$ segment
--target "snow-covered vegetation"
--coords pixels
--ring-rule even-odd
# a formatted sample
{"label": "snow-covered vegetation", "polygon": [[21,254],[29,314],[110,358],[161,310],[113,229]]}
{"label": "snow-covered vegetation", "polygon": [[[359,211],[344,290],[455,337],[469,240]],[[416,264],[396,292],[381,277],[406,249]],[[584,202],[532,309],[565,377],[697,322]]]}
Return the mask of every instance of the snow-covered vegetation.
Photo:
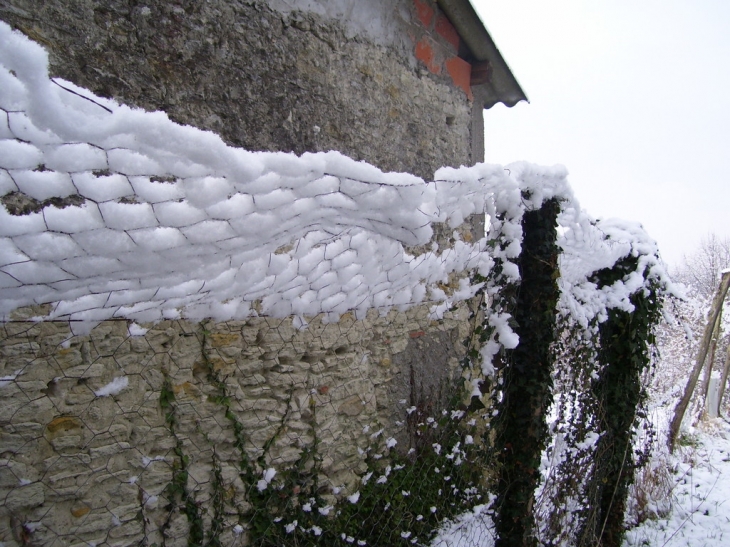
{"label": "snow-covered vegetation", "polygon": [[[670,547],[724,546],[730,536],[730,506],[727,501],[727,493],[730,489],[730,429],[726,417],[730,411],[728,397],[721,398],[721,418],[709,418],[706,413],[703,394],[698,390],[694,395],[674,451],[670,453],[667,443],[668,427],[696,357],[698,345],[720,274],[730,263],[730,242],[710,235],[674,272],[673,277],[685,285],[675,287],[681,297],[668,300],[662,323],[657,328],[658,357],[653,368],[645,377],[648,394],[645,413],[651,428],[635,436],[635,444],[648,450],[650,455],[645,466],[638,471],[629,496],[625,524],[627,531],[623,546]],[[485,506],[477,506],[473,512],[445,525],[432,545],[447,547],[479,545],[488,547],[495,544],[495,532],[490,513]],[[552,455],[543,459],[543,491],[565,458],[565,454],[556,458],[562,438],[559,434],[554,441]],[[724,315],[713,363],[714,374],[718,375],[725,363],[728,349],[728,322]],[[595,433],[588,435],[578,450],[588,448],[598,440]],[[581,461],[573,459],[567,467],[574,470],[581,467]],[[544,538],[541,543],[554,544],[555,538]],[[538,503],[545,502],[544,496],[538,496]]]}
{"label": "snow-covered vegetation", "polygon": [[[695,389],[672,454],[667,445],[667,431],[677,404],[686,387],[688,377],[697,359],[698,349],[721,274],[730,264],[730,241],[710,235],[698,245],[696,252],[686,256],[673,274],[674,278],[685,285],[683,298],[672,300],[658,334],[659,360],[650,387],[651,402],[649,415],[658,433],[653,442],[653,454],[650,463],[639,475],[632,494],[633,502],[626,520],[631,529],[627,535],[627,545],[707,546],[724,545],[730,535],[730,507],[727,502],[727,493],[730,489],[730,428],[726,418],[730,410],[728,398],[720,391],[720,417],[709,417],[706,401],[711,398],[700,388]],[[708,357],[709,370],[716,381],[727,362],[729,324],[725,312],[715,338],[718,344]],[[720,389],[718,381],[710,387]]]}

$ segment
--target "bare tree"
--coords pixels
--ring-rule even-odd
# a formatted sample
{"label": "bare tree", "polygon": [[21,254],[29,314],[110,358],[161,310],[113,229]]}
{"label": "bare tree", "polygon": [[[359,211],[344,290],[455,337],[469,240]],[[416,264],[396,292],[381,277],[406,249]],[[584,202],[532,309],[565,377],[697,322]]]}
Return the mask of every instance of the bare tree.
{"label": "bare tree", "polygon": [[673,273],[673,278],[678,281],[694,288],[701,296],[710,300],[716,291],[721,271],[730,266],[730,238],[721,238],[714,234],[709,234],[703,238],[695,253],[683,257],[682,263]]}

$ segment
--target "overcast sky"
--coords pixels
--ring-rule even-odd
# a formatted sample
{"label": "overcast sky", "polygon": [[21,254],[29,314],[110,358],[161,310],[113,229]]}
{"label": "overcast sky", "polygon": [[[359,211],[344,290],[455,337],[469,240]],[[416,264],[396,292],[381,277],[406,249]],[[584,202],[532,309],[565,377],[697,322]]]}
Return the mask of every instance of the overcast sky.
{"label": "overcast sky", "polygon": [[522,159],[544,165],[564,164],[570,172],[570,182],[581,204],[593,217],[617,217],[641,222],[658,243],[663,257],[670,265],[678,263],[684,254],[690,254],[709,232],[730,237],[730,0],[471,0],[531,102],[509,109],[500,104],[485,112],[486,162],[504,163]]}

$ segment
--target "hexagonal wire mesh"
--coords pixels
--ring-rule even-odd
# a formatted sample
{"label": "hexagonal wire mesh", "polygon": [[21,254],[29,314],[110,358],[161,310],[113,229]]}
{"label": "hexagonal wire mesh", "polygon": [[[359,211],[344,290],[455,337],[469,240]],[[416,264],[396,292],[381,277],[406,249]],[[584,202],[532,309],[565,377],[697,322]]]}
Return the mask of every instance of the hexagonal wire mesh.
{"label": "hexagonal wire mesh", "polygon": [[[2,380],[0,487],[0,536],[6,544],[64,545],[272,545],[333,544],[388,545],[426,542],[440,522],[484,501],[474,441],[478,436],[475,420],[468,421],[458,389],[460,347],[469,324],[468,304],[461,304],[440,321],[431,320],[425,307],[380,316],[374,312],[359,321],[349,314],[329,325],[316,318],[300,331],[290,319],[253,318],[246,321],[195,324],[180,320],[157,323],[143,334],[125,321],[105,321],[87,336],[73,337],[67,322],[9,322],[3,325],[0,350],[5,371],[14,370]],[[418,370],[416,365],[439,353],[453,352],[446,368]]]}

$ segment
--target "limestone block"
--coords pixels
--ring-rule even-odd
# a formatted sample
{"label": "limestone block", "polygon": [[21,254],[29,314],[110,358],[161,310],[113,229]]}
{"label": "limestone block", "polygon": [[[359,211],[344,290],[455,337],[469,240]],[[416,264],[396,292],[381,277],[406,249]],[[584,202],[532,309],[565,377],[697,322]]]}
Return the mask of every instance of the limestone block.
{"label": "limestone block", "polygon": [[259,329],[253,325],[253,320],[246,323],[241,326],[240,332],[242,339],[243,345],[244,347],[256,345],[257,341],[258,333]]}
{"label": "limestone block", "polygon": [[187,544],[187,539],[189,527],[189,524],[186,516],[182,514],[177,514],[172,517],[168,530],[166,532],[166,537],[172,538],[174,540],[182,540],[184,539]]}
{"label": "limestone block", "polygon": [[[150,445],[150,452],[160,452],[165,453],[171,451],[175,446],[176,441],[172,436],[168,430],[166,430],[164,436],[158,436],[154,438]],[[154,431],[159,431],[163,428],[155,428]]]}
{"label": "limestone block", "polygon": [[149,362],[149,366],[153,365],[160,368],[160,370],[165,369],[171,370],[180,369],[192,371],[196,362],[200,359],[201,353],[201,347],[198,345],[192,348],[182,348],[176,347],[172,350],[166,353],[157,353],[153,359]]}
{"label": "limestone block", "polygon": [[276,327],[277,332],[281,338],[283,343],[295,344],[295,340],[299,337],[300,333],[293,325],[291,319],[285,319],[279,323]]}
{"label": "limestone block", "polygon": [[38,394],[47,387],[47,382],[41,380],[32,381],[29,373],[34,371],[36,368],[40,369],[41,367],[29,367],[31,370],[21,376],[16,380],[15,384],[20,391],[27,395],[32,396],[32,394]]}
{"label": "limestone block", "polygon": [[5,433],[4,431],[0,431],[0,445],[4,454],[15,454],[19,452],[29,443],[29,439],[24,434],[19,434]]}
{"label": "limestone block", "polygon": [[116,368],[121,369],[125,375],[140,374],[144,369],[144,360],[140,359],[139,355],[131,352],[123,351],[118,351],[114,353],[114,360],[116,364]]}
{"label": "limestone block", "polygon": [[[28,357],[30,355],[36,356],[41,350],[39,343],[33,341],[29,341],[22,339],[18,342],[14,343],[10,342],[3,345],[2,352],[3,357],[8,358]],[[14,336],[11,333],[10,336]]]}
{"label": "limestone block", "polygon": [[293,445],[286,445],[282,446],[276,446],[272,447],[267,455],[267,461],[269,465],[280,468],[285,468],[290,466],[296,462],[301,458],[302,453],[301,449]]}
{"label": "limestone block", "polygon": [[238,466],[241,459],[241,454],[239,448],[233,444],[234,442],[232,429],[229,433],[231,438],[212,443],[215,445],[215,454],[221,465],[225,465],[226,462],[230,462]]}
{"label": "limestone block", "polygon": [[83,438],[78,435],[65,435],[50,440],[53,447],[58,453],[73,452],[82,447],[83,443]]}
{"label": "limestone block", "polygon": [[234,359],[241,356],[242,352],[242,347],[238,345],[229,345],[227,346],[215,348],[215,352],[222,358]]}
{"label": "limestone block", "polygon": [[62,370],[66,371],[79,364],[82,360],[80,348],[81,347],[72,345],[70,348],[57,348],[54,355],[54,360]]}
{"label": "limestone block", "polygon": [[236,360],[232,357],[211,357],[209,360],[210,365],[214,371],[221,377],[226,377],[237,373],[238,369]]}
{"label": "limestone block", "polygon": [[207,336],[211,347],[220,350],[231,346],[239,348],[243,347],[243,339],[240,333],[236,332],[214,332]]}
{"label": "limestone block", "polygon": [[[135,500],[136,503],[126,504],[114,504],[114,499],[110,505],[109,511],[119,519],[123,523],[127,523],[131,521],[138,521],[137,516],[140,509],[140,504]],[[134,488],[134,498],[138,493],[138,489]]]}
{"label": "limestone block", "polygon": [[108,445],[90,449],[89,453],[92,459],[102,459],[106,460],[122,451],[129,450],[131,447],[129,443],[125,442],[116,442]]}
{"label": "limestone block", "polygon": [[129,440],[133,427],[131,422],[123,417],[116,415],[114,418],[114,422],[109,426],[108,431],[111,437],[121,442]]}
{"label": "limestone block", "polygon": [[206,461],[202,461],[202,458],[198,458],[198,460],[190,464],[187,469],[188,471],[188,485],[192,488],[198,488],[199,485],[205,484],[210,482],[213,474],[212,458]]}
{"label": "limestone block", "polygon": [[338,406],[338,412],[350,416],[356,416],[362,413],[365,408],[365,405],[359,395],[353,395],[341,401]]}
{"label": "limestone block", "polygon": [[275,435],[278,429],[278,423],[266,425],[260,421],[258,421],[256,430],[251,430],[249,434],[249,440],[254,447],[263,447],[267,441]]}
{"label": "limestone block", "polygon": [[4,502],[7,509],[12,512],[16,512],[28,509],[42,505],[45,501],[45,497],[44,486],[40,483],[34,483],[24,486],[19,486],[11,490],[6,497]]}
{"label": "limestone block", "polygon": [[80,364],[76,363],[63,371],[64,376],[71,378],[94,378],[103,376],[105,374],[107,367],[103,362],[96,362],[91,364],[83,363]]}
{"label": "limestone block", "polygon": [[120,545],[118,546],[136,545],[144,539],[143,532],[143,523],[136,518],[136,515],[139,510],[139,506],[134,506],[134,514],[128,518],[124,518],[115,511],[114,513],[121,522],[121,524],[110,528],[108,534],[110,540],[110,545]]}
{"label": "limestone block", "polygon": [[[254,396],[255,397],[241,401],[242,406],[247,413],[252,411],[256,413],[256,418],[260,419],[261,412],[265,415],[276,415],[280,416],[284,414],[286,407],[283,403],[274,399],[260,397]],[[246,419],[244,416],[242,419]]]}
{"label": "limestone block", "polygon": [[261,326],[259,329],[254,342],[251,346],[254,345],[265,349],[282,346],[283,340],[276,330],[276,329],[265,326]]}
{"label": "limestone block", "polygon": [[390,353],[397,354],[405,351],[409,341],[409,339],[403,336],[392,339],[390,346]]}
{"label": "limestone block", "polygon": [[159,403],[159,394],[147,392],[146,399],[142,405],[137,403],[128,405],[124,404],[123,398],[117,402],[125,416],[139,424],[137,427],[141,429],[146,425],[155,425],[164,423],[164,418]]}
{"label": "limestone block", "polygon": [[[92,476],[92,471],[89,465],[74,460],[74,458],[62,458],[56,466],[49,470],[47,482],[53,489],[55,494],[60,494],[65,496],[68,491],[79,492],[79,486],[85,486]],[[62,490],[66,490],[66,493],[61,494]],[[67,462],[62,460],[69,460]]]}
{"label": "limestone block", "polygon": [[8,404],[8,401],[4,401],[0,408],[0,423],[37,423],[38,419],[51,415],[54,409],[51,401],[46,397],[40,397],[32,401],[14,400]]}
{"label": "limestone block", "polygon": [[306,371],[295,371],[287,373],[278,373],[273,371],[266,373],[267,385],[275,391],[273,392],[285,392],[297,388],[307,388],[309,375]]}
{"label": "limestone block", "polygon": [[[84,384],[75,386],[66,393],[64,399],[63,403],[69,407],[77,407],[79,406],[84,407],[89,405],[95,398],[94,391]],[[71,410],[71,412],[77,411],[79,410]]]}
{"label": "limestone block", "polygon": [[157,496],[161,495],[165,487],[169,484],[172,479],[172,471],[169,466],[159,465],[146,469],[142,476],[139,484],[148,495],[153,496]]}
{"label": "limestone block", "polygon": [[[150,340],[145,337],[133,337],[128,340],[129,347],[129,351],[135,354],[143,354],[149,352],[153,347]],[[154,337],[154,334],[151,336]]]}
{"label": "limestone block", "polygon": [[370,379],[360,378],[354,378],[336,387],[332,393],[333,398],[342,394],[346,396],[358,395],[365,399],[370,394],[374,394],[374,389],[372,381]]}

